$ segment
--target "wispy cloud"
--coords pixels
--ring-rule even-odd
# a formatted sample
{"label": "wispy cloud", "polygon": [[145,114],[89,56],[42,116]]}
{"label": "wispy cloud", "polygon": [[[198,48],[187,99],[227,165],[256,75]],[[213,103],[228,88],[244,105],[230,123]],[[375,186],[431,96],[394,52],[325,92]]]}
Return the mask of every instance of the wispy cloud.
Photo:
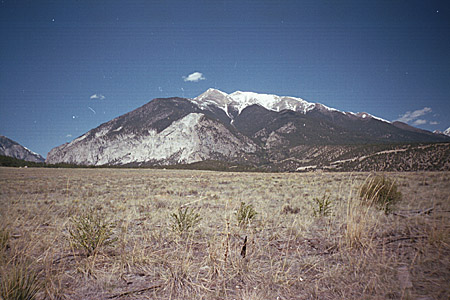
{"label": "wispy cloud", "polygon": [[66,137],[68,138],[72,137],[72,134],[67,134]]}
{"label": "wispy cloud", "polygon": [[418,119],[414,121],[413,124],[414,125],[422,125],[427,124],[427,120],[423,119]]}
{"label": "wispy cloud", "polygon": [[97,99],[101,100],[105,99],[105,96],[101,94],[94,94],[90,96],[90,99]]}
{"label": "wispy cloud", "polygon": [[195,72],[191,74],[190,74],[187,76],[183,76],[184,81],[187,82],[197,82],[201,80],[205,80],[206,79],[203,75],[203,74],[199,72]]}
{"label": "wispy cloud", "polygon": [[427,123],[427,120],[423,119],[424,118],[420,119],[419,118],[427,114],[432,112],[432,109],[429,107],[423,107],[425,108],[413,111],[408,111],[402,115],[396,120],[406,123],[413,122],[414,125],[422,125]]}

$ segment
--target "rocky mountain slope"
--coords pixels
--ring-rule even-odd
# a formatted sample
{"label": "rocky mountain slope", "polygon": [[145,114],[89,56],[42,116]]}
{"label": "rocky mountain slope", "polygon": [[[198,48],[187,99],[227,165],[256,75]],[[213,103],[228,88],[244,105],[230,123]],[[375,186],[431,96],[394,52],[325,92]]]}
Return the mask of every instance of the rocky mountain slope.
{"label": "rocky mountain slope", "polygon": [[0,155],[7,156],[27,161],[36,162],[43,162],[46,160],[42,156],[30,150],[16,142],[4,136],[0,136]]}
{"label": "rocky mountain slope", "polygon": [[51,150],[47,158],[47,163],[56,163],[60,162],[89,165],[164,164],[190,163],[207,159],[245,161],[249,157],[257,153],[258,147],[252,140],[213,118],[188,100],[180,98],[169,98],[165,99],[155,99],[147,104],[133,111],[101,125],[69,143],[63,145]]}
{"label": "rocky mountain slope", "polygon": [[[392,123],[365,113],[357,113],[344,112],[316,103],[310,103],[300,98],[242,92],[236,92],[229,94],[214,89],[210,89],[194,99],[174,98],[165,98],[155,99],[135,110],[103,124],[72,141],[51,150],[47,157],[47,163],[57,163],[61,162],[88,165],[161,165],[186,164],[209,160],[233,162],[258,166],[283,166],[282,170],[295,170],[305,166],[310,158],[297,149],[304,147],[325,147],[338,149],[334,156],[343,151],[341,146],[377,144],[450,142],[450,137],[421,130],[399,122]],[[285,166],[284,161],[292,162]]]}

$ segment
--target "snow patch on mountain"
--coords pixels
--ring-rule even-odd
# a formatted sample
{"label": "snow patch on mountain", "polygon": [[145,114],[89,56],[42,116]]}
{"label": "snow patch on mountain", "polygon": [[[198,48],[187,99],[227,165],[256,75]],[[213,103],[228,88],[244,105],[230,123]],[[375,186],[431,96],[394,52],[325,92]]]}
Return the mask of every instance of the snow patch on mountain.
{"label": "snow patch on mountain", "polygon": [[41,155],[35,152],[24,146],[22,146],[25,150],[32,154],[32,155],[40,158],[40,162],[42,162],[43,158]]}
{"label": "snow patch on mountain", "polygon": [[370,114],[365,112],[361,112],[355,113],[351,112],[347,112],[344,114],[351,115],[352,115],[359,118],[364,119],[373,119],[387,123],[391,124],[392,122],[389,121],[376,116]]}

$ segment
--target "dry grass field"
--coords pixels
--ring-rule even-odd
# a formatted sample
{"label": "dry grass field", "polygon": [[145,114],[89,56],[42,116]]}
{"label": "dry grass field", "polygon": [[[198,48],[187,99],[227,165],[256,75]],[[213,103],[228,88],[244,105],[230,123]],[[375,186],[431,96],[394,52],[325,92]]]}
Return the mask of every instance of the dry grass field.
{"label": "dry grass field", "polygon": [[198,171],[131,169],[36,169],[0,168],[0,242],[1,292],[4,296],[17,283],[36,299],[286,299],[450,299],[450,172],[384,173],[386,177],[395,180],[403,197],[388,213],[361,202],[358,192],[370,173],[229,173]]}

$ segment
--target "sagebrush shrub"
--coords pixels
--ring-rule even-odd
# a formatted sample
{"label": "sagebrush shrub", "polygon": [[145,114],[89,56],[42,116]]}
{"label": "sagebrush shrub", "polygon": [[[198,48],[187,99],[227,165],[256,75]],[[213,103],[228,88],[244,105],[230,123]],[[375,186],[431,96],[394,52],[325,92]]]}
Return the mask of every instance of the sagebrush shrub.
{"label": "sagebrush shrub", "polygon": [[101,247],[110,245],[117,241],[117,238],[113,238],[113,225],[92,210],[89,210],[86,214],[72,218],[72,223],[69,232],[71,241],[76,248],[80,248],[84,250],[88,256],[94,254]]}
{"label": "sagebrush shrub", "polygon": [[374,205],[378,208],[385,211],[387,213],[391,210],[393,205],[397,202],[401,200],[402,194],[398,190],[397,184],[392,180],[384,176],[377,175],[369,178],[362,186],[360,190],[360,196],[363,201],[369,205]]}

